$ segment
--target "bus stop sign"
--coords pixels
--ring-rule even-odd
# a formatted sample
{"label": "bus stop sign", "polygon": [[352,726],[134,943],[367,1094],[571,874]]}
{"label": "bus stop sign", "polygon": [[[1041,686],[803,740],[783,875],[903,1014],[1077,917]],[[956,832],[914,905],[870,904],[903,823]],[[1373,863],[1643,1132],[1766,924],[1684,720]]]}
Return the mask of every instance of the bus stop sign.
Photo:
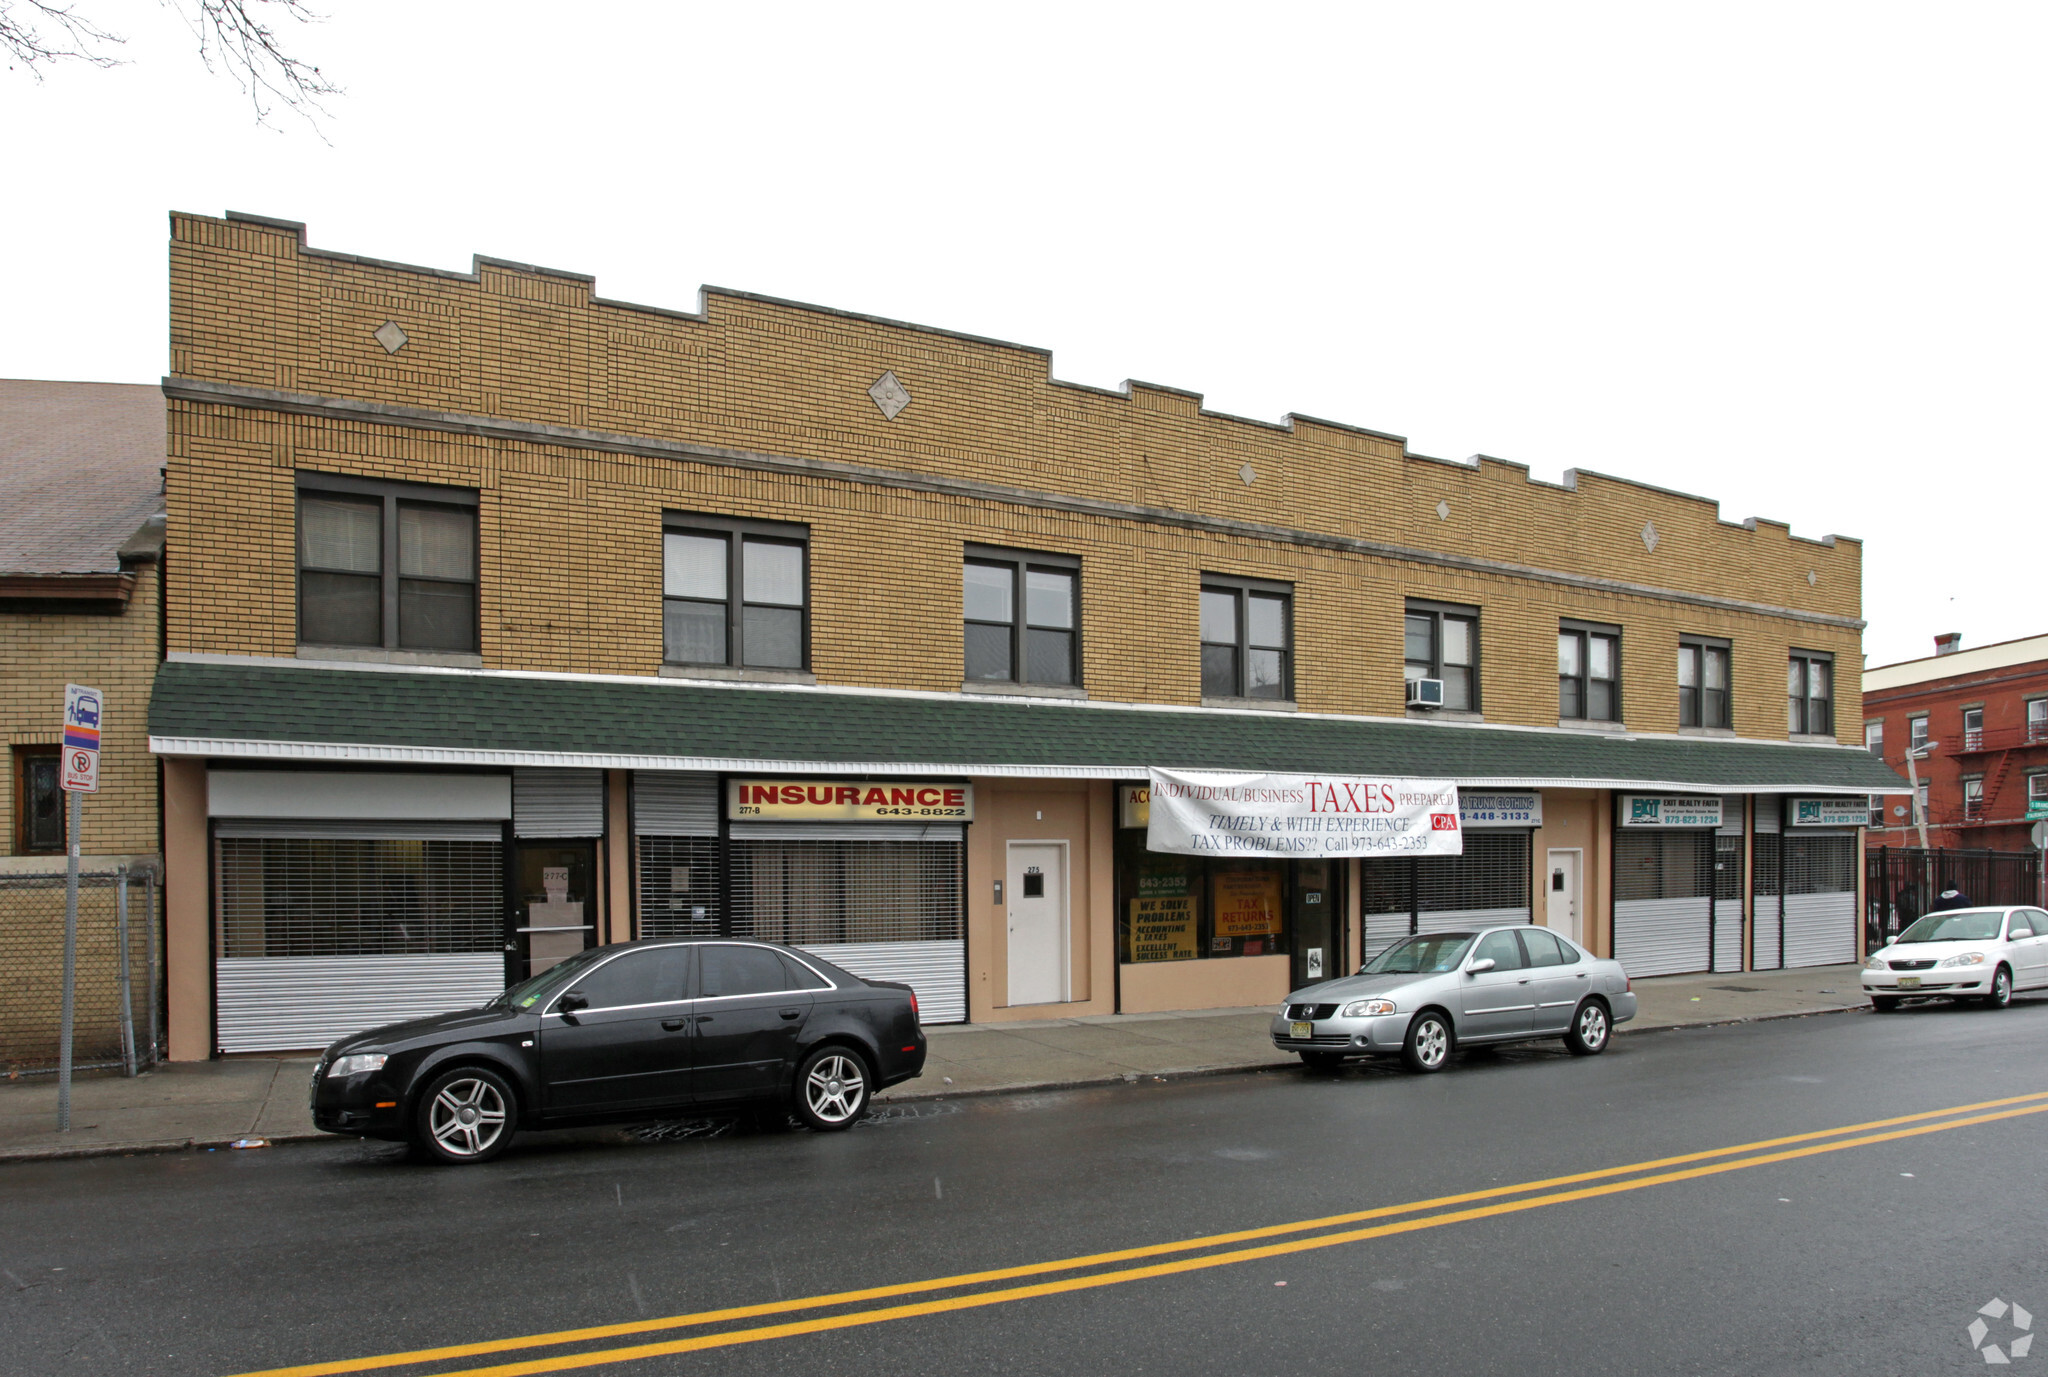
{"label": "bus stop sign", "polygon": [[61,778],[61,786],[64,790],[78,792],[97,792],[98,772],[103,699],[98,689],[67,684]]}

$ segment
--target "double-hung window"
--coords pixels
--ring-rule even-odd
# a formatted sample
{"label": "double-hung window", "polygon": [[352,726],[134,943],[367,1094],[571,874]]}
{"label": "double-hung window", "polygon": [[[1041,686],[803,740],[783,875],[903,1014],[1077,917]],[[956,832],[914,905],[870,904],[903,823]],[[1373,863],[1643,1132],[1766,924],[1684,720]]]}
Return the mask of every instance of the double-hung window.
{"label": "double-hung window", "polygon": [[1929,718],[1923,714],[1909,718],[1909,736],[1908,747],[1910,751],[1917,752],[1924,750],[1927,746],[1929,738]]}
{"label": "double-hung window", "polygon": [[800,526],[670,514],[664,521],[664,659],[671,664],[746,669],[801,670],[808,668],[807,529]]}
{"label": "double-hung window", "polygon": [[1884,751],[1884,724],[1882,718],[1865,722],[1865,744],[1870,753],[1881,759]]}
{"label": "double-hung window", "polygon": [[299,554],[299,639],[302,645],[474,653],[479,648],[478,569],[478,500],[475,491],[414,484],[376,482],[303,473],[298,478]]}
{"label": "double-hung window", "polygon": [[1288,585],[1205,574],[1200,591],[1202,694],[1204,698],[1245,698],[1287,701],[1293,698],[1291,638],[1291,589]]}
{"label": "double-hung window", "polygon": [[1008,683],[1072,687],[1081,682],[1077,640],[1079,561],[1070,557],[1005,551],[971,546],[966,549],[963,569],[964,677],[969,683]]}
{"label": "double-hung window", "polygon": [[1567,621],[1560,624],[1558,643],[1559,715],[1562,720],[1619,721],[1622,713],[1619,698],[1619,627]]}
{"label": "double-hung window", "polygon": [[1409,683],[1423,678],[1443,681],[1443,709],[1455,711],[1479,711],[1480,701],[1478,667],[1479,660],[1478,608],[1409,599],[1406,605],[1404,621],[1404,679]]}
{"label": "double-hung window", "polygon": [[2028,817],[2048,815],[2048,772],[2032,774],[2027,780],[2028,794]]}
{"label": "double-hung window", "polygon": [[1984,717],[1984,710],[1980,707],[1963,709],[1962,721],[1963,748],[1967,751],[1979,750],[1983,747]]}
{"label": "double-hung window", "polygon": [[2026,741],[2030,744],[2048,740],[2048,697],[2029,700],[2026,704]]}
{"label": "double-hung window", "polygon": [[1966,778],[1962,780],[1963,805],[1963,816],[1966,821],[1981,821],[1984,815],[1984,779],[1980,776]]}
{"label": "double-hung window", "polygon": [[1679,721],[1681,727],[1728,729],[1731,725],[1730,702],[1730,647],[1729,642],[1699,637],[1681,637],[1678,653]]}
{"label": "double-hung window", "polygon": [[1788,665],[1788,729],[1791,734],[1823,736],[1832,735],[1832,656],[1826,653],[1793,650],[1790,654]]}

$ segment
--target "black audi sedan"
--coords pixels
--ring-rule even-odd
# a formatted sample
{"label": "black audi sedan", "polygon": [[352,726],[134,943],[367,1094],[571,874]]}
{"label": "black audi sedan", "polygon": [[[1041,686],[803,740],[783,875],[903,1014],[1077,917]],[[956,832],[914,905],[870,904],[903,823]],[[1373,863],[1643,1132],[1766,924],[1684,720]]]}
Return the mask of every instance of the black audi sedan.
{"label": "black audi sedan", "polygon": [[314,1122],[323,1131],[409,1142],[423,1157],[448,1163],[485,1162],[503,1150],[517,1128],[554,1128],[644,1120],[752,1104],[785,1107],[813,1130],[842,1130],[859,1121],[873,1091],[920,1075],[927,1049],[910,986],[857,977],[804,951],[765,942],[739,940],[647,940],[590,948],[547,969],[480,1007],[392,1025],[338,1040],[317,1063],[310,1091]]}

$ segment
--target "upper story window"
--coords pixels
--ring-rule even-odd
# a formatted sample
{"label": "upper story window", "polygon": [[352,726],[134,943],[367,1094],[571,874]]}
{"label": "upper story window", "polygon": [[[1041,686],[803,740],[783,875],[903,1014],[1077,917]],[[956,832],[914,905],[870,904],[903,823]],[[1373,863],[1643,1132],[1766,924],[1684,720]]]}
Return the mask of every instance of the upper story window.
{"label": "upper story window", "polygon": [[478,650],[478,515],[475,491],[302,473],[299,477],[299,641],[305,645],[463,652]]}
{"label": "upper story window", "polygon": [[1619,721],[1621,716],[1619,692],[1619,627],[1567,621],[1561,623],[1558,642],[1559,710],[1560,719]]}
{"label": "upper story window", "polygon": [[2048,773],[2036,773],[2027,778],[2029,816],[2048,808]]}
{"label": "upper story window", "polygon": [[1970,821],[1980,821],[1984,814],[1984,779],[1980,776],[1966,778],[1962,780],[1964,818]]}
{"label": "upper story window", "polygon": [[1884,724],[1882,718],[1865,722],[1865,747],[1874,755],[1882,759],[1884,746]]}
{"label": "upper story window", "polygon": [[1070,557],[1012,552],[969,546],[963,566],[964,668],[966,681],[1072,686],[1080,682],[1077,641],[1079,561]]}
{"label": "upper story window", "polygon": [[1832,656],[1825,652],[1791,651],[1788,666],[1788,729],[1791,734],[1824,736],[1832,734]]}
{"label": "upper story window", "polygon": [[60,756],[56,746],[16,747],[13,753],[14,779],[14,851],[18,854],[65,851],[65,797],[60,785]]}
{"label": "upper story window", "polygon": [[800,526],[670,514],[664,520],[664,660],[683,665],[802,670],[808,665],[807,529]]}
{"label": "upper story window", "polygon": [[1681,637],[1678,654],[1679,722],[1681,727],[1716,728],[1725,729],[1731,727],[1730,694],[1730,647],[1729,642],[1701,637]]}
{"label": "upper story window", "polygon": [[1886,795],[1869,795],[1869,814],[1868,825],[1873,828],[1883,828],[1888,827]]}
{"label": "upper story window", "polygon": [[1962,721],[1963,745],[1965,750],[1979,750],[1983,744],[1983,731],[1984,711],[1980,706],[1963,710]]}
{"label": "upper story window", "polygon": [[1479,711],[1478,608],[1413,600],[1407,601],[1404,622],[1404,677],[1407,682],[1428,678],[1443,681],[1443,707],[1448,710]]}
{"label": "upper story window", "polygon": [[1287,701],[1293,698],[1291,638],[1291,588],[1287,585],[1240,578],[1204,575],[1200,595],[1202,693],[1205,698],[1248,698]]}
{"label": "upper story window", "polygon": [[2037,698],[2026,702],[2026,740],[2030,743],[2048,740],[2048,698]]}
{"label": "upper story window", "polygon": [[1923,750],[1927,745],[1929,737],[1929,718],[1923,714],[1911,717],[1908,722],[1909,734],[1908,749],[1915,752]]}

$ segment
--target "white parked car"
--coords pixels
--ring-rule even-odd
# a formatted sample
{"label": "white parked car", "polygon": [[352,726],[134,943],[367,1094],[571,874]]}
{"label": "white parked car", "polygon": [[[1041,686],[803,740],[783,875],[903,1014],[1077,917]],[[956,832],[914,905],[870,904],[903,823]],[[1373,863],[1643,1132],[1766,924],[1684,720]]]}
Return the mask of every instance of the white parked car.
{"label": "white parked car", "polygon": [[1891,1012],[1905,999],[1931,996],[1980,1000],[1986,1008],[2005,1008],[2016,990],[2048,987],[2048,912],[2025,905],[1958,909],[1927,914],[1865,960],[1860,981],[1876,1012]]}

